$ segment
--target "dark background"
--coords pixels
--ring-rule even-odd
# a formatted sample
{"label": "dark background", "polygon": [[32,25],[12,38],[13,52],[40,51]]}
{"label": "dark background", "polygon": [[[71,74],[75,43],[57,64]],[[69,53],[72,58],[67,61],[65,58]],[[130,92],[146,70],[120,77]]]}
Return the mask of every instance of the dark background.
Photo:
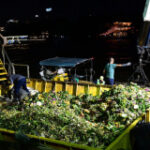
{"label": "dark background", "polygon": [[[38,34],[42,31],[49,31],[49,39],[45,42],[34,43],[30,44],[28,48],[22,50],[22,49],[13,50],[9,49],[7,50],[10,57],[13,62],[18,63],[25,63],[30,65],[30,69],[32,77],[38,77],[39,66],[38,64],[40,60],[56,56],[71,57],[78,57],[89,58],[94,57],[94,66],[95,74],[94,79],[98,78],[102,73],[102,71],[106,62],[107,58],[111,56],[115,57],[117,63],[122,63],[126,62],[131,61],[133,64],[137,62],[137,42],[138,36],[141,26],[143,22],[142,17],[145,1],[145,0],[75,0],[26,0],[22,1],[18,0],[10,1],[6,0],[1,2],[0,9],[0,22],[1,26],[5,26],[6,30],[3,34],[5,35],[34,34]],[[125,38],[119,38],[115,39],[107,37],[101,37],[97,35],[104,32],[111,27],[114,21],[128,21],[132,22],[132,26],[134,29],[134,33]],[[116,69],[116,81],[126,81],[129,77],[133,71],[133,67],[126,68],[122,68]],[[10,19],[14,19],[19,20],[19,23],[10,23],[6,22]],[[45,8],[49,8],[47,7],[52,7],[52,12],[45,12]],[[37,18],[34,16],[38,14],[40,16]]]}

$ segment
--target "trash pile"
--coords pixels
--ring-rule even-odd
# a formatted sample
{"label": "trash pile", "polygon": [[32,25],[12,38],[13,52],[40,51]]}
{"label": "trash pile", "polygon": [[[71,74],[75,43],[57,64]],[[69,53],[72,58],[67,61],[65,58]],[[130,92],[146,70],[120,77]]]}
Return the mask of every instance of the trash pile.
{"label": "trash pile", "polygon": [[1,106],[0,117],[0,128],[5,128],[10,129],[16,131],[20,131],[26,134],[30,134],[49,138],[80,144],[82,144],[94,147],[98,147],[104,149],[119,135],[123,132],[125,128],[131,124],[135,119],[139,117],[149,108],[150,104],[150,97],[148,88],[142,88],[136,84],[132,83],[129,85],[119,85],[115,87],[108,91],[106,91],[100,96],[85,95],[75,96],[70,95],[66,92],[60,92],[56,93],[52,91],[48,93],[37,93],[28,100],[23,101],[20,105],[6,105]]}

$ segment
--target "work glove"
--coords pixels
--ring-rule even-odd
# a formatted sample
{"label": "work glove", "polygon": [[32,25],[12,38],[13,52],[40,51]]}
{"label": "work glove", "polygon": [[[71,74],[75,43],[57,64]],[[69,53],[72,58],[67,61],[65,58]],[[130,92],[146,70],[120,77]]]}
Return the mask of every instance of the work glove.
{"label": "work glove", "polygon": [[127,62],[129,63],[122,64],[122,68],[123,67],[131,66],[131,62]]}

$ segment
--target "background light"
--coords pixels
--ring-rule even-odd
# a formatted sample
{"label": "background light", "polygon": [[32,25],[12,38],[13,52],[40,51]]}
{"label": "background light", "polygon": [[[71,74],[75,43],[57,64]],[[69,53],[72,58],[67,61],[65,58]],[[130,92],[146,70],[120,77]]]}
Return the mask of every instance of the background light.
{"label": "background light", "polygon": [[36,13],[35,18],[39,18],[39,15],[37,14]]}
{"label": "background light", "polygon": [[10,19],[6,22],[9,23],[18,23],[20,21],[15,19],[14,19]]}
{"label": "background light", "polygon": [[52,10],[51,6],[50,8],[46,8],[45,11],[47,12],[51,12]]}

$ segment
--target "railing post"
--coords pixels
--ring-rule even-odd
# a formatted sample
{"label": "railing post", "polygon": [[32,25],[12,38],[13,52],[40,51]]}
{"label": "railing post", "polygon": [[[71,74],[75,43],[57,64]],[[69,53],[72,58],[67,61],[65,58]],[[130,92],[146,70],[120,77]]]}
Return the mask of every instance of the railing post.
{"label": "railing post", "polygon": [[145,118],[145,122],[148,122],[146,123],[150,122],[150,108],[146,111]]}
{"label": "railing post", "polygon": [[73,85],[73,93],[76,97],[78,94],[78,83],[74,84]]}
{"label": "railing post", "polygon": [[12,73],[15,74],[15,70],[14,63],[12,63]]}
{"label": "railing post", "polygon": [[31,78],[30,77],[29,65],[27,65],[27,78]]}
{"label": "railing post", "polygon": [[57,88],[56,90],[56,82],[55,81],[51,83],[54,84],[52,86],[52,90],[56,92]]}
{"label": "railing post", "polygon": [[44,82],[44,92],[46,92],[47,82],[42,81]]}

